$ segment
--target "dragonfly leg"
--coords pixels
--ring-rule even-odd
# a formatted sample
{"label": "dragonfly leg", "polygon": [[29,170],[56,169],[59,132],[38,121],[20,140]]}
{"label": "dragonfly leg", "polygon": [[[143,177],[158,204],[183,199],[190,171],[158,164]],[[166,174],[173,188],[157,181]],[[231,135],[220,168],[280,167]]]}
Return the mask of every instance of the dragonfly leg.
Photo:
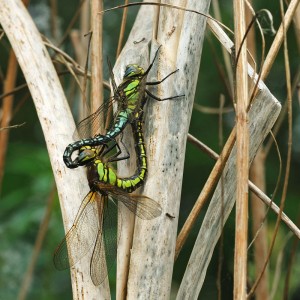
{"label": "dragonfly leg", "polygon": [[182,95],[173,96],[165,98],[160,98],[154,95],[149,91],[147,89],[145,90],[148,95],[152,98],[158,101],[162,101],[175,99],[178,98],[186,96],[184,94]]}
{"label": "dragonfly leg", "polygon": [[115,145],[113,145],[117,150],[117,152],[110,157],[108,161],[111,162],[119,161],[123,160],[128,159],[130,158],[130,154],[126,146],[123,142],[123,134],[121,134],[121,141],[120,141],[124,148],[126,152],[126,154],[120,157],[118,157],[122,152],[122,151],[118,143],[115,143]]}
{"label": "dragonfly leg", "polygon": [[[102,145],[102,148],[100,153],[99,151],[99,156],[103,157],[104,156],[115,148],[119,148],[118,144],[117,144],[116,140],[113,139],[112,141],[113,141],[112,145],[108,146],[107,144]],[[106,147],[108,148],[105,148]]]}
{"label": "dragonfly leg", "polygon": [[[120,141],[124,148],[126,152],[126,153],[123,157],[123,159],[127,159],[130,158],[130,154],[128,149],[123,141],[123,131],[120,136]],[[122,152],[120,149],[120,153],[122,153]]]}
{"label": "dragonfly leg", "polygon": [[176,69],[176,70],[170,73],[165,77],[161,80],[152,82],[146,82],[146,85],[157,85],[161,83],[167,79],[169,77],[178,71],[180,70],[178,69]]}
{"label": "dragonfly leg", "polygon": [[[124,160],[130,158],[130,155],[128,150],[125,145],[122,141],[123,136],[121,133],[121,142],[126,151],[126,153],[124,156],[120,157],[118,157],[122,152],[122,151],[119,145],[116,141],[115,139],[110,140],[113,142],[109,147],[107,144],[104,144],[98,155],[99,156],[103,157],[113,150],[114,149],[116,149],[116,153],[115,153],[110,156],[109,157],[107,161],[110,162],[112,162]],[[108,148],[103,148],[106,147]]]}
{"label": "dragonfly leg", "polygon": [[145,72],[143,76],[143,77],[147,75],[153,66],[155,60],[161,47],[161,45],[160,45],[157,50],[153,59],[151,63]]}

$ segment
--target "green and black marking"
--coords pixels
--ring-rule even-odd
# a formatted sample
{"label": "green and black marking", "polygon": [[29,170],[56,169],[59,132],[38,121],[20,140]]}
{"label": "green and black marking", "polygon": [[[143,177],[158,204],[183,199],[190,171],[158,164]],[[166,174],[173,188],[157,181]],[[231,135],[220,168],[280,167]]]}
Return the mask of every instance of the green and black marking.
{"label": "green and black marking", "polygon": [[128,122],[131,123],[143,108],[143,104],[142,103],[145,96],[145,93],[155,100],[160,101],[168,100],[184,96],[183,95],[170,97],[162,99],[154,95],[146,89],[146,85],[157,85],[161,83],[171,75],[178,71],[178,70],[172,72],[160,81],[150,82],[146,82],[146,78],[153,65],[159,51],[159,47],[152,62],[149,66],[146,71],[143,68],[136,64],[127,65],[125,71],[122,83],[117,87],[115,83],[113,74],[111,69],[111,74],[114,91],[114,95],[109,104],[106,103],[102,106],[94,113],[79,123],[78,127],[79,131],[84,130],[85,127],[90,127],[92,123],[99,124],[99,116],[106,107],[113,101],[117,101],[118,105],[118,111],[114,120],[113,124],[108,132],[104,136],[96,132],[94,138],[84,138],[67,146],[63,155],[63,160],[68,168],[75,168],[79,166],[77,158],[73,161],[71,157],[74,151],[78,150],[83,147],[86,146],[94,147],[109,143],[112,140],[123,131]]}
{"label": "green and black marking", "polygon": [[132,130],[135,143],[135,148],[137,160],[137,170],[133,176],[126,178],[119,178],[114,170],[109,165],[110,162],[118,160],[115,155],[105,163],[99,156],[97,147],[85,146],[80,149],[80,153],[78,157],[79,163],[81,165],[87,165],[88,169],[88,177],[90,188],[95,189],[104,195],[108,185],[109,185],[128,193],[132,192],[142,185],[145,179],[147,171],[147,160],[143,134],[143,110],[137,116],[137,118],[131,122]]}

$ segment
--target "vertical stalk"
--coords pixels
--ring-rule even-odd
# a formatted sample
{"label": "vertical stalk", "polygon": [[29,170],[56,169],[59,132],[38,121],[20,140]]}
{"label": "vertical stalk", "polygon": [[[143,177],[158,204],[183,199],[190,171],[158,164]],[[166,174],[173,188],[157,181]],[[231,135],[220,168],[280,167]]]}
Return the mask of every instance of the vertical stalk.
{"label": "vertical stalk", "polygon": [[236,168],[237,176],[236,207],[236,221],[235,244],[234,267],[234,299],[246,299],[247,263],[247,245],[248,223],[248,183],[249,161],[249,135],[247,109],[248,105],[247,58],[247,54],[246,41],[242,46],[242,41],[245,34],[245,9],[243,0],[234,0],[234,16],[235,38],[235,45],[236,53],[239,53],[239,57],[236,56],[236,71],[235,75],[236,79],[236,88],[235,92],[236,98],[236,122],[237,134],[236,141],[237,147]]}
{"label": "vertical stalk", "polygon": [[[124,37],[125,30],[127,17],[128,11],[128,7],[125,7],[123,11],[123,13],[121,25],[119,37],[118,45],[116,57],[117,59],[119,55],[122,49],[122,48]],[[125,0],[124,5],[128,4],[129,1],[127,0]]]}
{"label": "vertical stalk", "polygon": [[[259,234],[256,238],[254,242],[254,249],[255,273],[257,278],[263,268],[264,263],[267,258],[268,237],[267,234],[267,220],[264,221],[264,225],[265,226],[261,227],[261,223],[265,216],[266,212],[266,207],[264,203],[262,203],[258,196],[252,192],[251,195],[252,226],[252,236],[254,236],[258,230],[260,230]],[[264,192],[266,188],[265,175],[265,158],[263,149],[261,148],[258,152],[252,164],[250,174],[252,182]],[[257,300],[269,299],[268,279],[268,272],[265,272],[261,279],[256,291],[255,294]]]}
{"label": "vertical stalk", "polygon": [[103,103],[103,73],[102,68],[103,64],[102,47],[102,29],[103,23],[102,21],[103,15],[98,13],[103,10],[103,5],[102,1],[97,0],[93,0],[91,3],[91,22],[92,34],[91,55],[92,75],[91,79],[92,85],[92,90],[91,95],[92,103],[91,108],[93,112]]}
{"label": "vertical stalk", "polygon": [[[151,7],[141,6],[129,36],[118,58],[113,70],[116,82],[119,85],[124,75],[124,70],[126,65],[134,63],[139,65],[146,69],[149,65],[149,51],[148,46],[151,40],[153,12],[153,8]],[[118,228],[120,231],[120,237],[118,245],[117,264],[117,277],[116,298],[120,300],[129,298],[127,295],[127,290],[129,267],[132,250],[132,244],[135,220],[134,216],[123,204],[119,203],[118,208],[120,213],[118,217],[118,223],[122,225]],[[128,177],[135,173],[137,166],[136,167],[135,151],[132,136],[132,131],[131,126],[127,126],[123,132],[122,143],[126,144],[126,147],[130,154],[130,159],[121,161],[118,162],[118,175],[121,177]],[[143,189],[140,189],[134,193],[143,193]]]}
{"label": "vertical stalk", "polygon": [[[287,90],[287,100],[288,104],[287,108],[288,118],[288,134],[287,153],[287,157],[286,166],[281,199],[280,203],[280,207],[275,226],[273,235],[270,244],[266,261],[262,270],[259,277],[256,280],[251,289],[249,293],[248,298],[250,298],[255,290],[269,262],[270,257],[274,246],[280,223],[280,220],[283,210],[286,199],[289,180],[291,164],[292,146],[292,94],[291,81],[289,60],[287,44],[286,35],[286,23],[289,7],[284,17],[283,2],[281,0],[280,5],[282,17],[282,22],[280,28],[282,28],[282,34],[284,45],[284,54],[285,70]],[[292,16],[289,17],[292,18]]]}
{"label": "vertical stalk", "polygon": [[[42,127],[58,192],[65,229],[68,230],[71,226],[81,201],[88,190],[87,180],[83,170],[79,169],[75,171],[68,170],[63,162],[62,155],[67,143],[72,141],[72,134],[75,128],[75,124],[55,69],[39,32],[23,4],[20,0],[10,1],[0,0],[0,22],[3,29],[11,44],[28,85],[33,100],[36,108],[38,117]],[[89,269],[89,261],[83,258],[71,271],[73,295],[73,299],[100,299],[99,287],[95,287],[91,281]]]}
{"label": "vertical stalk", "polygon": [[[129,274],[128,299],[144,298],[159,299],[169,299],[174,261],[175,246],[183,170],[187,131],[190,120],[192,103],[194,98],[206,22],[206,18],[197,16],[190,13],[173,10],[169,8],[161,7],[159,13],[157,39],[158,44],[162,46],[157,60],[149,77],[149,82],[162,78],[175,69],[180,70],[152,92],[162,98],[176,95],[185,94],[185,98],[172,101],[160,102],[149,100],[145,120],[145,136],[149,167],[148,178],[144,188],[144,194],[158,201],[163,209],[163,214],[158,218],[150,222],[142,222],[136,218],[135,230]],[[205,13],[209,10],[210,1],[194,1],[168,1],[167,3],[191,8]],[[170,219],[166,213],[175,217]],[[153,48],[152,53],[157,49]],[[155,39],[151,44],[155,44]],[[151,74],[155,74],[152,79]]]}
{"label": "vertical stalk", "polygon": [[[16,58],[13,50],[10,50],[9,60],[7,68],[7,73],[6,78],[4,82],[4,94],[14,89],[16,80],[17,72],[17,67],[18,67]],[[1,148],[0,155],[0,192],[1,194],[1,189],[4,172],[5,162],[6,153],[9,136],[9,130],[2,130],[0,133],[0,150]],[[14,94],[12,94],[4,98],[3,97],[2,114],[2,118],[0,124],[0,128],[9,126],[11,119],[13,106]]]}
{"label": "vertical stalk", "polygon": [[[266,212],[266,206],[253,191],[251,194],[251,203],[250,201],[252,216],[252,224],[251,229],[253,238],[259,229],[260,231],[254,242],[254,251],[255,273],[257,277],[263,268],[264,262],[267,256],[267,243],[268,239],[267,234],[267,220],[264,221],[264,226],[261,227],[261,223],[265,216]],[[265,158],[263,145],[261,146],[251,166],[250,173],[250,177],[252,182],[263,191],[265,192],[266,187],[265,168]],[[259,300],[269,299],[268,276],[268,272],[265,272],[255,293],[256,299]],[[249,32],[247,38],[247,48],[256,62],[256,49],[255,28],[253,25]],[[250,24],[253,17],[253,14],[248,7],[246,10],[246,16],[247,24]]]}

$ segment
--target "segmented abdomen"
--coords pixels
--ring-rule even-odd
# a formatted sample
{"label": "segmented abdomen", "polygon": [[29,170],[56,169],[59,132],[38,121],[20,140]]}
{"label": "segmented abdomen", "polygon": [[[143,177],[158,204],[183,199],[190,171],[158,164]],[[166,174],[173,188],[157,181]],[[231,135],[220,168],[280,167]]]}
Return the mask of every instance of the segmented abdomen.
{"label": "segmented abdomen", "polygon": [[98,179],[100,182],[109,184],[117,187],[129,193],[133,192],[135,190],[142,185],[145,179],[147,171],[147,162],[146,153],[143,135],[142,120],[142,113],[141,111],[139,118],[131,123],[135,142],[135,148],[137,159],[137,169],[134,175],[130,177],[126,178],[119,178],[114,170],[100,160],[96,160],[94,163],[94,167],[97,169]]}
{"label": "segmented abdomen", "polygon": [[81,147],[86,146],[90,146],[92,147],[101,145],[106,144],[108,143],[124,130],[125,127],[128,122],[128,117],[131,112],[127,109],[128,110],[122,111],[117,115],[116,122],[115,122],[112,127],[106,134],[107,135],[102,135],[96,136],[92,138],[84,139],[78,141],[70,144],[67,146],[63,155],[63,159],[65,163],[68,168],[74,168],[78,167],[78,163],[73,161],[71,157],[73,152],[80,149]]}

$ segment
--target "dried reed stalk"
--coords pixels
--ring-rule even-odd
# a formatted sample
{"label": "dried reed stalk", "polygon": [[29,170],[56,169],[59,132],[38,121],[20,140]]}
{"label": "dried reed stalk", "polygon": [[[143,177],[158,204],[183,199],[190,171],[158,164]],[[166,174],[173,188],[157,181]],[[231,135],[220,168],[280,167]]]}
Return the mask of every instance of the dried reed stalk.
{"label": "dried reed stalk", "polygon": [[[11,44],[28,85],[32,98],[34,102],[44,135],[57,187],[65,229],[68,230],[71,226],[80,204],[84,196],[88,190],[87,180],[83,169],[79,169],[75,171],[67,169],[64,164],[62,158],[62,154],[68,142],[72,142],[72,136],[75,126],[70,110],[56,72],[38,31],[26,9],[20,0],[10,1],[0,0],[0,22]],[[83,258],[71,271],[73,295],[74,299],[83,299],[100,298],[99,289],[93,285],[90,277],[89,266],[89,261]]]}

